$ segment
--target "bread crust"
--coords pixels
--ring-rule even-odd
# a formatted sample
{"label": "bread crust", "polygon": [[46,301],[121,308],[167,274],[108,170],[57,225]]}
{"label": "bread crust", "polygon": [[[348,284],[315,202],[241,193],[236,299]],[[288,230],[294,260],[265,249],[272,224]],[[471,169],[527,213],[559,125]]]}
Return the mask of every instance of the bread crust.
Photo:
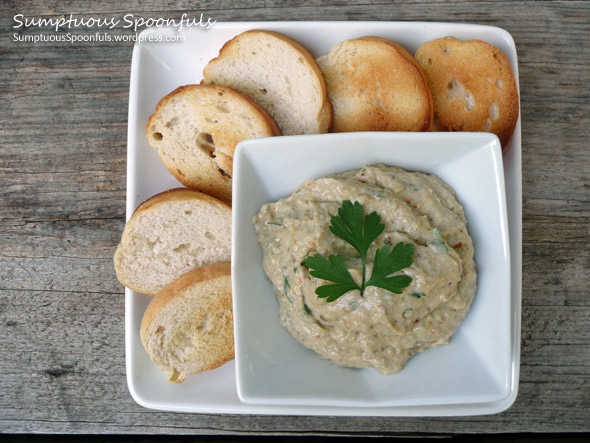
{"label": "bread crust", "polygon": [[[234,37],[225,43],[220,50],[218,56],[211,60],[205,67],[203,71],[204,80],[201,83],[208,84],[219,84],[210,73],[215,65],[222,62],[226,59],[234,58],[239,61],[241,60],[237,53],[238,46],[243,43],[247,44],[248,39],[260,37],[278,39],[285,43],[295,51],[299,56],[303,57],[304,63],[314,74],[315,83],[312,87],[317,88],[321,97],[321,106],[317,110],[314,117],[318,124],[317,131],[306,133],[323,133],[328,132],[332,124],[333,113],[332,109],[332,105],[328,96],[326,86],[321,72],[314,58],[307,49],[297,42],[277,32],[258,29],[254,29],[243,32]],[[285,122],[281,122],[279,118],[275,115],[281,129],[285,135],[294,134],[286,129]],[[228,85],[242,92],[247,93],[236,85]],[[254,94],[249,94],[255,101],[260,102]],[[264,50],[264,48],[257,48],[253,47],[254,50]]]}
{"label": "bread crust", "polygon": [[151,208],[159,204],[174,201],[190,200],[195,199],[205,201],[211,204],[218,205],[231,211],[231,206],[228,204],[214,197],[202,192],[193,189],[177,187],[167,190],[154,195],[142,202],[134,211],[129,221],[137,217],[138,214]]}
{"label": "bread crust", "polygon": [[429,86],[433,94],[436,130],[447,131],[478,131],[495,133],[500,140],[504,153],[508,147],[519,116],[519,99],[516,81],[506,57],[499,49],[488,43],[478,40],[461,41],[453,37],[447,37],[424,43],[416,52],[416,58],[426,74]]}
{"label": "bread crust", "polygon": [[251,106],[259,113],[262,120],[266,123],[267,131],[275,135],[281,135],[280,129],[276,122],[266,110],[248,96],[230,88],[218,85],[196,84],[190,84],[181,86],[170,92],[159,101],[155,109],[155,113],[150,116],[146,128],[146,135],[149,135],[148,131],[150,124],[150,122],[158,113],[173,97],[184,93],[188,93],[201,90],[202,91],[211,91],[214,93],[223,92],[237,100],[241,100],[247,103],[247,105]]}
{"label": "bread crust", "polygon": [[[146,136],[151,146],[158,151],[158,155],[171,174],[184,186],[204,192],[224,201],[230,203],[232,182],[233,158],[235,148],[239,142],[249,137],[244,135],[249,132],[255,137],[264,137],[282,135],[279,126],[268,112],[254,101],[245,95],[226,87],[213,85],[185,85],[176,89],[161,99],[156,106],[155,113],[149,117],[146,127]],[[164,120],[163,115],[166,109],[177,104],[182,99],[192,106],[206,102],[206,106],[195,106],[191,111],[173,117],[192,128],[193,134],[185,136],[189,131],[183,131],[181,139]],[[223,107],[218,104],[222,100],[248,116],[248,122],[253,128],[247,128],[233,115],[224,114]],[[184,160],[165,152],[170,149],[170,143],[184,146],[184,151],[189,153]],[[199,138],[197,133],[209,135],[214,142]]]}
{"label": "bread crust", "polygon": [[127,275],[121,270],[122,266],[120,264],[130,242],[134,224],[141,215],[155,209],[159,205],[176,201],[195,200],[202,201],[209,205],[216,206],[228,212],[228,217],[231,221],[231,207],[227,204],[211,196],[195,190],[184,188],[174,188],[155,195],[142,202],[135,210],[127,222],[124,229],[118,246],[114,255],[114,266],[120,283],[132,290],[149,295],[153,295],[156,293],[137,285],[129,279]]}
{"label": "bread crust", "polygon": [[374,36],[365,36],[359,38],[342,42],[334,46],[328,55],[317,60],[326,81],[334,111],[333,132],[373,131],[430,131],[433,118],[433,104],[426,78],[420,66],[411,54],[400,45],[387,39]]}
{"label": "bread crust", "polygon": [[[153,360],[153,357],[147,344],[149,340],[150,328],[162,311],[166,309],[169,303],[177,297],[183,295],[186,290],[201,283],[231,276],[231,264],[227,263],[219,263],[197,268],[184,274],[157,293],[148,306],[143,316],[140,328],[140,336],[146,350]],[[227,318],[228,323],[221,326],[220,331],[222,335],[217,342],[218,346],[214,349],[209,349],[210,352],[215,354],[217,358],[208,365],[200,367],[199,372],[214,369],[235,358],[233,331],[233,317],[231,316]],[[232,310],[231,289],[228,294],[224,294],[208,305],[208,312],[224,312]],[[168,372],[169,381],[176,383],[182,382],[188,374],[177,371],[176,368],[161,368]]]}
{"label": "bread crust", "polygon": [[197,268],[184,274],[158,292],[147,307],[143,317],[140,329],[140,334],[142,337],[147,333],[147,329],[149,325],[162,308],[173,298],[187,288],[194,285],[208,280],[212,280],[217,278],[231,275],[231,264],[228,262],[224,263],[219,263]]}

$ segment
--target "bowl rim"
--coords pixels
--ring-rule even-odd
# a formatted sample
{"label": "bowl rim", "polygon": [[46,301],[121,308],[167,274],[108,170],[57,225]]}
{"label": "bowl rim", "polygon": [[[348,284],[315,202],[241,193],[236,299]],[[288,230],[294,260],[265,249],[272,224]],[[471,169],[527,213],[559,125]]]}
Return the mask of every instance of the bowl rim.
{"label": "bowl rim", "polygon": [[[297,143],[308,146],[317,143],[321,144],[329,140],[333,143],[339,141],[346,143],[365,141],[369,139],[381,141],[402,140],[426,141],[430,143],[442,140],[446,142],[461,140],[478,144],[478,148],[485,149],[491,145],[491,157],[500,187],[496,192],[501,203],[500,214],[502,230],[505,234],[506,249],[509,251],[506,203],[501,150],[499,140],[493,133],[449,133],[439,132],[431,133],[379,132],[361,132],[357,133],[319,134],[250,140],[241,143],[237,146],[234,158],[234,192],[235,200],[232,218],[232,279],[234,302],[234,323],[236,350],[236,380],[238,396],[242,402],[250,404],[266,404],[294,406],[318,406],[357,407],[385,407],[410,406],[419,404],[412,401],[402,404],[387,402],[366,402],[352,400],[348,402],[336,401],[319,402],[315,400],[296,399],[285,397],[255,396],[244,381],[244,374],[252,371],[252,367],[248,367],[244,354],[245,344],[243,318],[240,296],[242,283],[241,279],[240,261],[237,257],[242,234],[243,214],[243,207],[247,202],[241,176],[243,164],[254,156],[263,156],[270,152],[263,149],[272,146],[276,153],[286,145]],[[501,395],[496,396],[491,402],[503,401],[510,397],[513,383],[506,383]],[[507,298],[511,299],[510,282],[510,255],[508,252],[504,266],[507,277]],[[515,362],[509,361],[507,379],[512,379],[515,375],[513,368]],[[419,406],[435,406],[448,403],[444,402],[420,403]],[[462,399],[458,403],[464,404],[468,403],[475,404],[479,402]],[[331,172],[340,172],[351,168],[337,169]],[[509,354],[510,345],[504,351]],[[419,163],[421,159],[414,159],[414,162]],[[508,316],[512,315],[509,308]],[[512,326],[509,320],[508,327]]]}

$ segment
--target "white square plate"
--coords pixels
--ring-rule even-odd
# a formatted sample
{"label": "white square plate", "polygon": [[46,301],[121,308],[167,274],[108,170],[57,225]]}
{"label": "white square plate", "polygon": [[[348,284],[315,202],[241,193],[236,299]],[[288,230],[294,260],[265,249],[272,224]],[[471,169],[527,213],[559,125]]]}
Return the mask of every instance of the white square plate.
{"label": "white square plate", "polygon": [[[481,404],[501,401],[509,397],[511,381],[510,327],[511,319],[510,294],[510,260],[501,147],[497,136],[487,133],[429,133],[375,132],[264,138],[239,143],[234,158],[232,245],[232,272],[238,396],[243,402],[257,404],[363,407],[424,406],[447,404]],[[331,364],[295,341],[280,324],[275,290],[261,267],[262,255],[252,221],[262,205],[284,198],[305,181],[377,163],[396,166],[409,170],[435,174],[454,189],[467,217],[469,232],[473,240],[478,274],[476,295],[470,310],[448,345],[430,349],[411,358],[401,373],[385,376],[372,369],[350,369]]]}
{"label": "white square plate", "polygon": [[[145,138],[145,126],[158,101],[178,86],[201,82],[203,68],[227,40],[248,29],[265,29],[280,32],[295,39],[308,48],[315,57],[326,54],[333,45],[343,40],[366,35],[382,36],[400,43],[413,53],[423,42],[449,35],[462,39],[480,39],[496,46],[506,54],[518,83],[518,71],[516,51],[513,38],[503,29],[488,26],[438,23],[384,22],[245,22],[241,23],[218,23],[208,30],[200,28],[185,28],[181,32],[185,42],[179,43],[147,42],[139,43],[134,47],[131,71],[128,128],[127,209],[127,218],[142,201],[157,193],[181,185],[167,171]],[[521,135],[519,119],[509,150],[503,157],[510,239],[511,277],[511,356],[510,397],[493,403],[452,404],[440,406],[406,406],[351,408],[346,407],[258,405],[242,403],[237,396],[234,361],[215,370],[191,376],[181,385],[168,383],[164,375],[151,362],[140,341],[139,326],[150,297],[126,290],[126,363],[128,384],[131,395],[141,405],[153,409],[188,412],[217,413],[303,415],[429,416],[438,415],[470,415],[494,413],[508,408],[515,399],[518,385],[520,349],[521,260],[522,193],[521,188]],[[149,28],[141,35],[177,35],[176,29],[160,28]]]}

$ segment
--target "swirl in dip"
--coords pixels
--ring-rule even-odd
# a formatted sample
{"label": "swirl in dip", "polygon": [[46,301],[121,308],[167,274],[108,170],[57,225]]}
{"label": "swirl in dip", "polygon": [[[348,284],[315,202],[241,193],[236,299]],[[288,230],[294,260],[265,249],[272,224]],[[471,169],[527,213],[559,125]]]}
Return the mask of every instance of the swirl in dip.
{"label": "swirl in dip", "polygon": [[[352,367],[373,367],[383,374],[390,374],[400,371],[411,356],[432,347],[447,344],[467,312],[475,294],[476,276],[472,242],[467,230],[465,214],[451,187],[435,176],[378,164],[305,182],[288,197],[277,202],[264,205],[254,219],[254,227],[264,254],[263,269],[276,288],[281,322],[294,338],[323,357],[337,364]],[[376,248],[401,242],[414,244],[413,265],[400,271],[412,277],[412,283],[399,295],[377,287],[367,287],[362,297],[358,290],[348,292],[333,302],[318,298],[314,290],[328,282],[312,277],[303,262],[308,256],[318,253],[322,255],[337,254],[343,256],[351,275],[358,283],[361,279],[361,261],[353,247],[329,231],[331,216],[336,215],[344,200],[362,203],[365,216],[375,210],[385,225],[385,230],[370,247],[367,257],[367,274],[370,275]]]}

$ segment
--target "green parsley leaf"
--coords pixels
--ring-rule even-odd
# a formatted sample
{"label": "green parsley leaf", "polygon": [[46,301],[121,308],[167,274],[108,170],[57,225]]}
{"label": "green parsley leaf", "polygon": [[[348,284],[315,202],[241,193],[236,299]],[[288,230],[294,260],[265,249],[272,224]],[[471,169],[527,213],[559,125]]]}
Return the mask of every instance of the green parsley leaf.
{"label": "green parsley leaf", "polygon": [[412,280],[411,277],[404,275],[389,277],[388,276],[405,268],[412,264],[412,256],[414,252],[414,246],[411,244],[404,244],[399,241],[392,250],[389,245],[384,246],[376,251],[374,264],[371,277],[367,282],[365,286],[376,286],[397,294],[401,294],[403,288],[408,287]]}
{"label": "green parsley leaf", "polygon": [[305,264],[308,268],[313,269],[310,273],[312,276],[336,283],[334,284],[321,286],[316,289],[316,293],[319,298],[327,298],[327,302],[332,302],[347,292],[360,288],[353,279],[345,265],[342,257],[338,255],[329,255],[328,259],[316,253],[314,256],[310,256],[305,259]]}
{"label": "green parsley leaf", "polygon": [[330,230],[333,234],[351,244],[359,253],[362,257],[366,257],[367,252],[370,245],[384,230],[385,225],[380,223],[380,216],[375,212],[373,212],[363,219],[363,211],[362,206],[359,202],[355,202],[354,205],[350,201],[346,200],[338,211],[338,216],[332,216]]}
{"label": "green parsley leaf", "polygon": [[414,251],[413,245],[400,242],[392,250],[388,244],[376,251],[372,274],[367,282],[366,277],[366,260],[369,247],[383,231],[386,226],[380,222],[380,217],[375,211],[364,217],[361,203],[345,200],[338,212],[338,216],[332,216],[329,229],[333,234],[349,243],[360,255],[362,266],[362,282],[360,286],[354,281],[347,268],[342,257],[338,255],[329,255],[327,259],[319,254],[307,257],[304,262],[310,270],[311,276],[334,283],[318,287],[315,291],[319,298],[326,298],[329,303],[350,291],[359,289],[362,297],[365,287],[372,286],[380,287],[394,293],[401,294],[403,289],[411,283],[412,278],[406,275],[390,276],[394,273],[411,265]]}

